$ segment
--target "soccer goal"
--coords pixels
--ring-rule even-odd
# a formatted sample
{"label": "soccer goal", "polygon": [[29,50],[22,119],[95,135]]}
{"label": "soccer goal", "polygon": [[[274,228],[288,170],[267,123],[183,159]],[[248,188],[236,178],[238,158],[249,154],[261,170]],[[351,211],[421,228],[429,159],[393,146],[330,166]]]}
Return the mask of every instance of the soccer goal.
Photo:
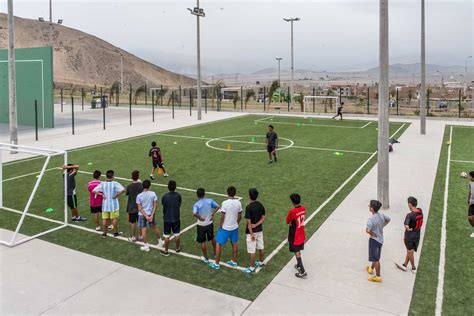
{"label": "soccer goal", "polygon": [[335,105],[334,109],[337,113],[337,109],[340,103],[340,98],[336,96],[304,96],[303,103],[304,101],[304,116],[306,117],[308,112],[312,112],[309,109],[313,107],[318,100],[322,100],[324,101],[331,100],[335,100]]}
{"label": "soccer goal", "polygon": [[[12,236],[9,241],[0,240],[0,244],[13,247],[52,232],[63,228],[68,225],[67,196],[67,178],[65,175],[63,184],[64,194],[64,217],[63,221],[50,220],[50,221],[60,225],[60,226],[44,231],[42,231],[32,236],[29,236],[20,240],[16,240],[19,232],[25,220],[26,216],[30,216],[44,219],[44,218],[33,214],[29,214],[30,207],[41,183],[44,176],[47,171],[47,167],[52,157],[59,156],[63,156],[65,166],[67,163],[67,152],[62,150],[45,149],[19,145],[13,145],[5,143],[0,143],[0,209],[3,211],[7,211],[19,214],[21,215],[20,219]],[[37,174],[36,181],[23,210],[16,210],[5,206],[3,198],[3,183],[9,184],[11,180],[28,176],[32,174],[21,175],[10,179],[3,179],[3,170],[4,166],[3,157],[7,152],[14,153],[25,153],[37,156],[38,158],[44,157],[45,161],[40,171],[33,174]]]}

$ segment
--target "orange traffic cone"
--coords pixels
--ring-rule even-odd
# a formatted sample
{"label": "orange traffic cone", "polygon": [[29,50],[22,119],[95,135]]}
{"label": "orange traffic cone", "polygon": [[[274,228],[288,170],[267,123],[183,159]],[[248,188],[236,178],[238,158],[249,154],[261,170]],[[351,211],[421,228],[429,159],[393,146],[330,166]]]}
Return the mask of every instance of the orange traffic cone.
{"label": "orange traffic cone", "polygon": [[162,174],[162,169],[160,168],[159,167],[157,172],[159,176],[160,175]]}
{"label": "orange traffic cone", "polygon": [[231,144],[228,144],[227,149],[229,151],[231,151]]}

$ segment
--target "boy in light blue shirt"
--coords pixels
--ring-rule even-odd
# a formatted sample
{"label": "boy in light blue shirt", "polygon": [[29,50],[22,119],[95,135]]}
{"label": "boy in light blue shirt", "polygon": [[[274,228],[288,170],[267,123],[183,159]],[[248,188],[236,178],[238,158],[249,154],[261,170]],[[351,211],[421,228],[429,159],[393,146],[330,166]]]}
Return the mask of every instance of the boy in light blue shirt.
{"label": "boy in light blue shirt", "polygon": [[214,237],[213,217],[216,212],[221,208],[213,199],[205,198],[205,188],[197,188],[197,196],[199,199],[193,206],[193,216],[198,219],[197,224],[197,234],[196,241],[201,244],[201,248],[202,252],[201,260],[206,263],[210,263],[207,254],[207,248],[206,241],[210,241],[213,248],[215,254],[216,252],[216,243]]}

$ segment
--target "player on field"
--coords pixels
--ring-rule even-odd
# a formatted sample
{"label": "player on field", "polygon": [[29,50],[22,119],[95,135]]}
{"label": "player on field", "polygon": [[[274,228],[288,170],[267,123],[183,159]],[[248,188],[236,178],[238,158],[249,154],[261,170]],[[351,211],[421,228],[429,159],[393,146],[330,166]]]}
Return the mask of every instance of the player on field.
{"label": "player on field", "polygon": [[99,170],[95,170],[93,174],[93,180],[91,180],[88,184],[88,189],[90,196],[90,208],[92,215],[93,215],[96,226],[95,230],[97,231],[101,231],[101,222],[100,224],[102,209],[102,200],[103,200],[102,196],[98,195],[92,191],[102,182],[98,179],[100,179],[101,173]]}
{"label": "player on field", "polygon": [[[264,249],[263,228],[263,224],[266,218],[265,213],[265,209],[262,203],[257,200],[259,193],[254,187],[249,190],[249,195],[250,203],[246,206],[245,217],[247,226],[246,229],[246,235],[247,251],[250,257],[250,264],[248,269],[242,270],[246,273],[251,273],[255,272],[256,267],[264,267]],[[259,251],[259,261],[255,261],[257,248]]]}
{"label": "player on field", "polygon": [[139,193],[136,201],[139,211],[138,224],[141,230],[141,236],[145,246],[140,247],[140,250],[147,252],[151,251],[148,244],[147,230],[147,226],[150,226],[155,234],[158,241],[158,246],[163,247],[163,242],[161,238],[159,229],[156,224],[155,216],[157,207],[157,196],[154,191],[150,191],[151,183],[148,179],[143,182],[143,192]]}
{"label": "player on field", "polygon": [[180,209],[182,201],[182,197],[179,193],[175,192],[177,185],[173,179],[168,182],[168,188],[169,192],[163,195],[161,202],[163,207],[163,222],[164,224],[163,235],[165,239],[164,246],[165,250],[161,250],[159,253],[165,256],[169,255],[168,251],[169,247],[170,237],[173,233],[175,237],[176,247],[175,251],[178,253],[181,251],[180,238]]}
{"label": "player on field", "polygon": [[266,142],[269,161],[268,163],[270,164],[274,161],[277,162],[276,151],[278,148],[278,136],[276,132],[274,131],[274,127],[271,125],[268,126],[268,131],[266,135]]}
{"label": "player on field", "polygon": [[216,252],[216,242],[214,238],[214,232],[213,219],[214,215],[221,207],[213,200],[205,197],[205,188],[197,188],[197,196],[199,200],[193,205],[193,216],[197,218],[197,234],[196,241],[201,244],[202,255],[201,260],[205,262],[205,263],[209,263],[207,252],[207,248],[206,241],[211,242],[213,249],[214,255]]}
{"label": "player on field", "polygon": [[75,178],[77,174],[80,165],[68,164],[62,167],[67,172],[66,176],[67,178],[67,204],[71,210],[72,216],[72,222],[85,221],[87,218],[79,216],[77,209],[76,183]]}
{"label": "player on field", "polygon": [[[379,201],[375,200],[371,200],[369,204],[369,209],[372,215],[368,220],[366,228],[366,232],[370,235],[368,248],[369,250],[369,261],[372,264],[367,266],[367,271],[371,276],[368,277],[368,280],[372,282],[382,282],[382,279],[380,275],[381,269],[380,261],[382,246],[384,241],[383,232],[383,228],[390,222],[390,218],[386,215],[379,212],[382,205]],[[376,273],[375,277],[373,274],[374,269]]]}
{"label": "player on field", "polygon": [[414,252],[416,252],[419,244],[420,238],[420,233],[423,222],[423,213],[421,209],[417,207],[417,199],[413,197],[408,197],[408,207],[410,211],[405,218],[404,225],[405,229],[404,240],[405,246],[407,250],[406,257],[404,263],[400,265],[401,264],[396,263],[396,266],[403,271],[407,271],[407,268],[409,261],[411,265],[411,271],[416,274],[416,270],[414,256]]}
{"label": "player on field", "polygon": [[154,140],[151,144],[152,147],[149,152],[149,157],[153,158],[152,159],[152,168],[150,176],[150,180],[154,180],[154,174],[155,170],[158,171],[158,169],[162,169],[163,172],[165,177],[169,177],[165,170],[162,157],[160,148],[156,146],[158,145],[157,144]]}
{"label": "player on field", "polygon": [[295,266],[297,273],[294,275],[299,278],[303,278],[307,276],[307,273],[304,268],[302,261],[301,255],[301,251],[304,250],[305,234],[305,217],[306,211],[305,207],[301,205],[301,198],[299,194],[294,193],[289,196],[293,206],[293,207],[288,213],[286,219],[286,224],[290,224],[288,237],[289,247],[289,251],[295,254],[295,256],[297,263]]}
{"label": "player on field", "polygon": [[237,267],[238,243],[238,231],[242,213],[242,206],[240,200],[235,198],[236,192],[236,188],[232,186],[227,188],[228,199],[222,203],[221,212],[220,227],[217,233],[216,240],[217,244],[216,249],[215,263],[210,263],[209,266],[214,269],[220,269],[220,264],[221,250],[223,245],[230,239],[232,246],[232,259],[226,262],[227,264],[233,267]]}
{"label": "player on field", "polygon": [[143,186],[139,179],[139,171],[135,169],[132,173],[132,183],[129,184],[126,189],[126,194],[128,197],[127,202],[127,206],[128,220],[131,226],[131,232],[128,241],[132,242],[136,242],[139,238],[140,234],[137,231],[138,211],[138,207],[136,201],[137,197],[143,190]]}
{"label": "player on field", "polygon": [[[468,220],[472,227],[474,227],[474,171],[472,171],[468,174],[470,175],[470,180],[468,198]],[[474,238],[474,232],[472,233],[471,233],[470,237]]]}
{"label": "player on field", "polygon": [[118,197],[124,193],[125,193],[125,188],[119,183],[114,180],[114,171],[109,169],[106,173],[106,181],[100,183],[97,187],[93,189],[93,192],[103,197],[102,208],[102,217],[103,221],[102,225],[103,231],[102,237],[106,239],[107,233],[107,229],[110,224],[110,221],[112,221],[113,230],[113,236],[117,238],[120,234],[118,231],[119,205]]}
{"label": "player on field", "polygon": [[336,117],[340,117],[341,122],[343,119],[343,114],[342,114],[344,102],[341,102],[339,106],[338,104],[337,110],[337,114],[332,118],[335,119]]}

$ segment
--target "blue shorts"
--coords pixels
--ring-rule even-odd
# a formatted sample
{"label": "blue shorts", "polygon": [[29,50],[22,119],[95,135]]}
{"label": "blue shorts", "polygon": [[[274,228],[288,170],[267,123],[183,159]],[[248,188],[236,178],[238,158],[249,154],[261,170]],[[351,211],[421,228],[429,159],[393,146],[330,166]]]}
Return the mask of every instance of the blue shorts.
{"label": "blue shorts", "polygon": [[369,262],[375,262],[379,261],[381,256],[382,244],[372,238],[369,238]]}
{"label": "blue shorts", "polygon": [[230,231],[220,228],[217,233],[216,240],[217,243],[221,245],[224,245],[230,238],[231,243],[237,243],[238,241],[238,228],[234,230]]}
{"label": "blue shorts", "polygon": [[156,225],[155,217],[154,216],[151,222],[147,222],[147,221],[145,217],[141,215],[139,215],[138,218],[138,224],[139,228],[146,228],[148,224],[149,227]]}

